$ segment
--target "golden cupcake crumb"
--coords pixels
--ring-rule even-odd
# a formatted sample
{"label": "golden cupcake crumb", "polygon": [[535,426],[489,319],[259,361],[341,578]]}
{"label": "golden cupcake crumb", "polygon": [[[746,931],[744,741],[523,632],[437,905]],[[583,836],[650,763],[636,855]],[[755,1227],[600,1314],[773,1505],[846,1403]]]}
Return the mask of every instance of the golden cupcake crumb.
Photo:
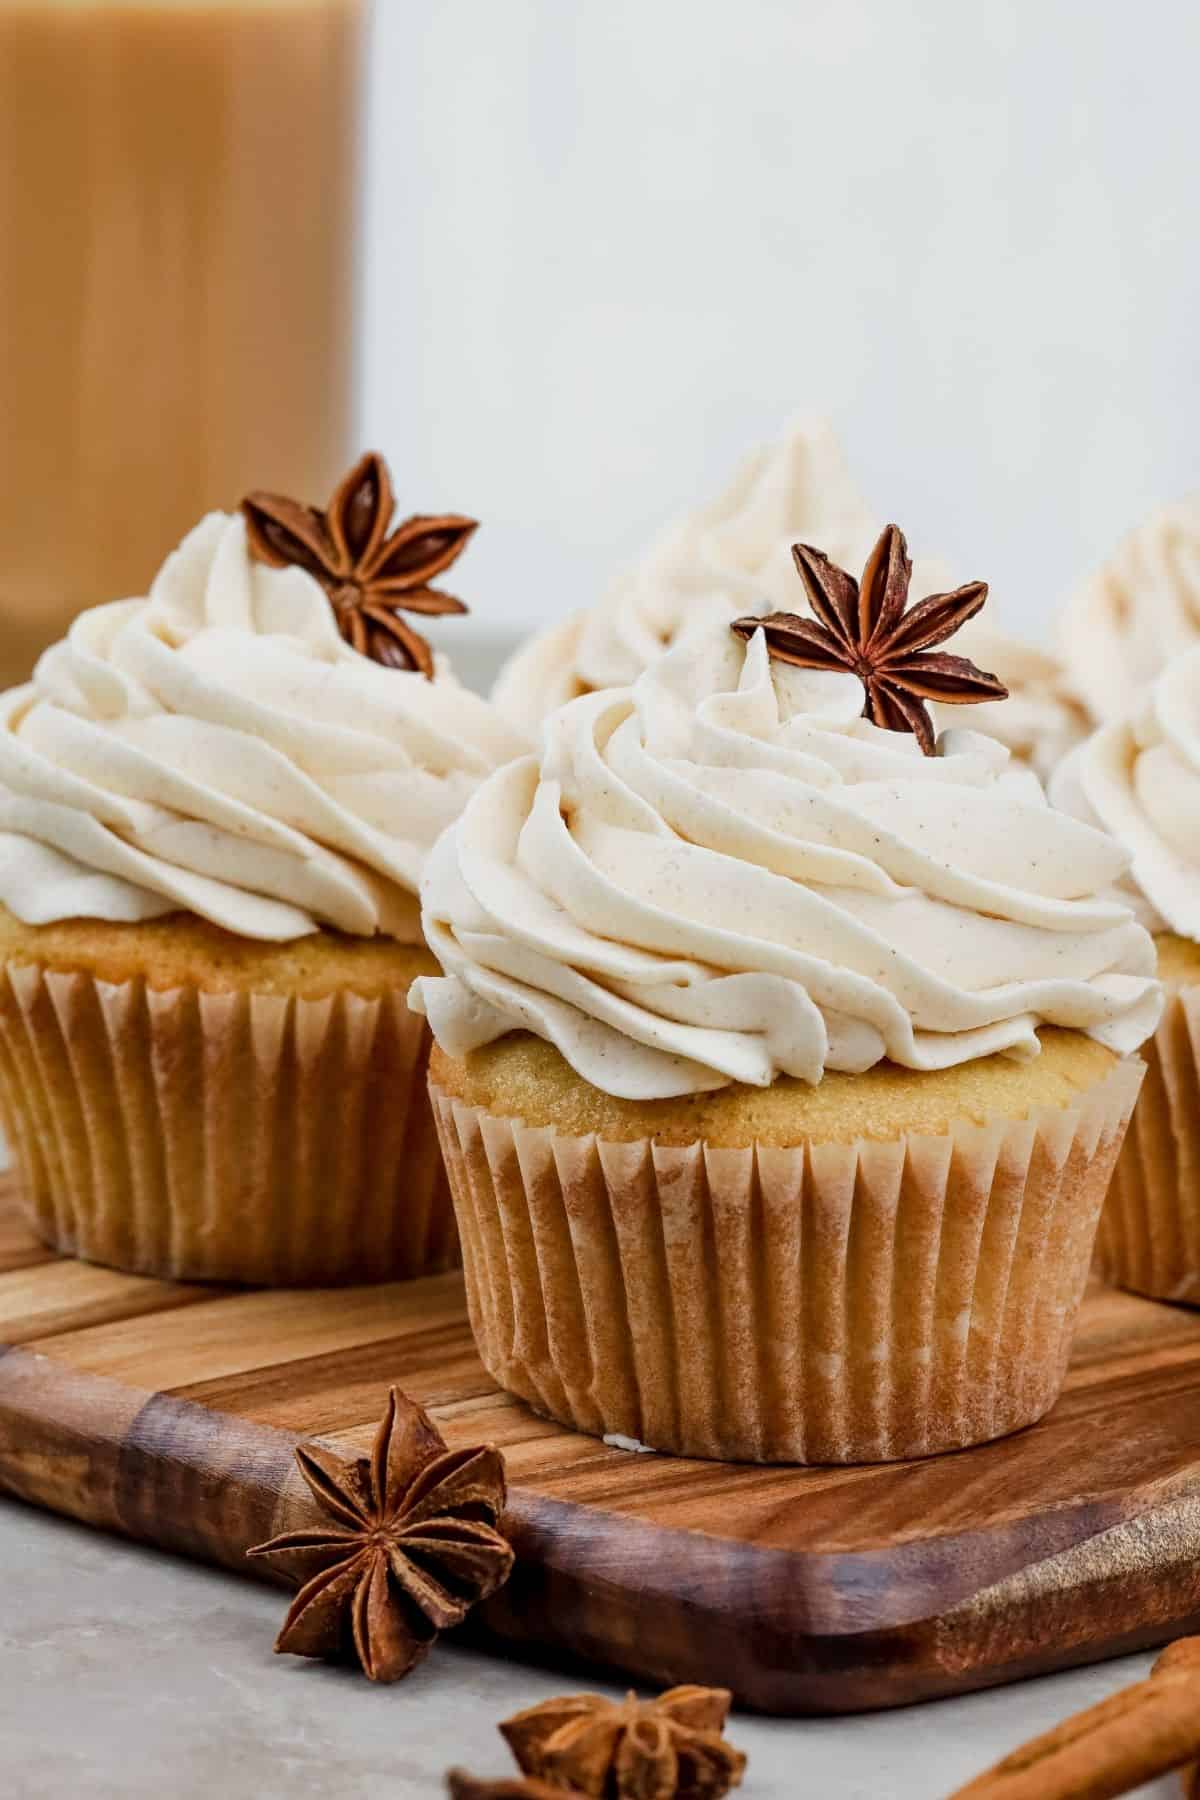
{"label": "golden cupcake crumb", "polygon": [[368,997],[407,987],[417,975],[438,973],[437,963],[423,944],[401,944],[388,937],[356,938],[326,928],[283,943],[260,942],[233,934],[194,916],[182,912],[135,924],[77,918],[40,926],[27,926],[0,906],[0,963],[36,964],[64,972],[83,973],[115,985],[140,978],[155,992],[194,987],[205,993],[253,992],[316,999],[344,990]]}
{"label": "golden cupcake crumb", "polygon": [[553,1046],[527,1033],[513,1033],[460,1060],[448,1058],[435,1044],[431,1057],[430,1078],[446,1094],[499,1115],[576,1136],[594,1132],[616,1142],[649,1139],[669,1146],[699,1142],[730,1149],[756,1143],[787,1147],[806,1141],[846,1143],[862,1139],[889,1141],[905,1133],[941,1134],[959,1124],[1025,1118],[1032,1109],[1067,1106],[1104,1077],[1120,1059],[1111,1051],[1079,1032],[1049,1027],[1040,1033],[1041,1056],[1026,1063],[997,1054],[938,1072],[911,1071],[886,1062],[862,1074],[828,1073],[816,1087],[785,1075],[764,1090],[737,1083],[716,1091],[650,1101],[623,1100],[603,1093],[577,1075]]}

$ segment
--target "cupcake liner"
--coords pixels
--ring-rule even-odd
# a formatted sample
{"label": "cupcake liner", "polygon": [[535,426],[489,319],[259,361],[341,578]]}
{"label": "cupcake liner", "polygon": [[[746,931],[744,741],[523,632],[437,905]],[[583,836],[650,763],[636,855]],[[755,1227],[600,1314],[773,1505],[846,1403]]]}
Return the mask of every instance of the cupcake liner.
{"label": "cupcake liner", "polygon": [[170,1278],[292,1285],[391,1279],[430,1273],[457,1262],[457,1238],[425,1085],[430,1038],[424,1021],[409,1011],[401,991],[369,999],[345,991],[315,1001],[279,995],[149,989],[141,979],[115,985],[85,975],[12,962],[0,970],[0,1105],[30,1216],[39,1236],[59,1250],[131,1271]]}
{"label": "cupcake liner", "polygon": [[763,1462],[873,1462],[920,1456],[996,1437],[1032,1422],[1050,1408],[1060,1391],[1105,1191],[1144,1070],[1128,1058],[1068,1109],[1047,1108],[1024,1120],[957,1126],[944,1135],[778,1149],[667,1148],[650,1139],[622,1144],[527,1126],[450,1097],[431,1082],[431,1095],[460,1226],[471,1320],[481,1356],[494,1379],[542,1413],[586,1431],[691,1456]]}
{"label": "cupcake liner", "polygon": [[1170,992],[1156,1035],[1141,1048],[1147,1064],[1146,1080],[1118,1161],[1097,1238],[1097,1270],[1111,1284],[1164,1300],[1200,1305],[1200,985]]}

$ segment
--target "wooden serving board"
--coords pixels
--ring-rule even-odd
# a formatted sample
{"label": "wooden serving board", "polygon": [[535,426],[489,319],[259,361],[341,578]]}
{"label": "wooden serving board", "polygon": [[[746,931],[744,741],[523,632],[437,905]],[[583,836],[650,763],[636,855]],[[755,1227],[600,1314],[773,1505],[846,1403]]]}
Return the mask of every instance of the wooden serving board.
{"label": "wooden serving board", "polygon": [[243,1292],[154,1282],[55,1257],[32,1239],[16,1208],[10,1177],[0,1179],[0,1445],[0,1491],[259,1577],[243,1551],[272,1532],[288,1509],[296,1434],[363,1450],[394,1382],[428,1406],[449,1442],[496,1441],[507,1455],[517,1572],[473,1630],[535,1656],[576,1659],[653,1683],[699,1682],[731,1686],[740,1703],[776,1713],[859,1711],[944,1695],[1115,1655],[1200,1629],[1200,1315],[1095,1287],[1089,1294],[1066,1393],[1049,1420],[1003,1443],[913,1464],[816,1470],[730,1466],[623,1452],[546,1422],[495,1388],[474,1354],[458,1275],[384,1287],[318,1292]]}

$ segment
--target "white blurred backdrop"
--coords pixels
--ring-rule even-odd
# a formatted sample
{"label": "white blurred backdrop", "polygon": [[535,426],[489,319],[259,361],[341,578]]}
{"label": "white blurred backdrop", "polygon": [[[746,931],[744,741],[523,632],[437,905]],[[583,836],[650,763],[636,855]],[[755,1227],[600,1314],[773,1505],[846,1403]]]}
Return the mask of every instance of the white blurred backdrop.
{"label": "white blurred backdrop", "polygon": [[404,505],[466,509],[486,522],[458,584],[484,624],[533,624],[591,600],[672,510],[709,495],[744,451],[799,409],[831,417],[871,505],[906,526],[912,548],[946,553],[958,574],[992,580],[996,623],[1045,640],[1061,593],[1153,504],[1200,482],[1198,118],[1200,7],[1185,0],[542,0],[377,0],[368,210],[363,433],[392,454]]}

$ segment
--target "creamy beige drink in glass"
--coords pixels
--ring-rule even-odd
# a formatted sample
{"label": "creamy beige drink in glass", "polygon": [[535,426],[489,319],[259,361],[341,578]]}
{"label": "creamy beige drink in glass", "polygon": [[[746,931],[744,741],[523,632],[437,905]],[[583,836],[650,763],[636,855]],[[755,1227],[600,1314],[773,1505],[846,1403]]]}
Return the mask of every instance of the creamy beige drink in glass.
{"label": "creamy beige drink in glass", "polygon": [[350,448],[363,3],[352,0],[0,0],[0,689],[26,677],[37,655],[84,605],[143,592],[163,553],[208,507],[234,506],[249,487],[321,497],[330,490]]}

